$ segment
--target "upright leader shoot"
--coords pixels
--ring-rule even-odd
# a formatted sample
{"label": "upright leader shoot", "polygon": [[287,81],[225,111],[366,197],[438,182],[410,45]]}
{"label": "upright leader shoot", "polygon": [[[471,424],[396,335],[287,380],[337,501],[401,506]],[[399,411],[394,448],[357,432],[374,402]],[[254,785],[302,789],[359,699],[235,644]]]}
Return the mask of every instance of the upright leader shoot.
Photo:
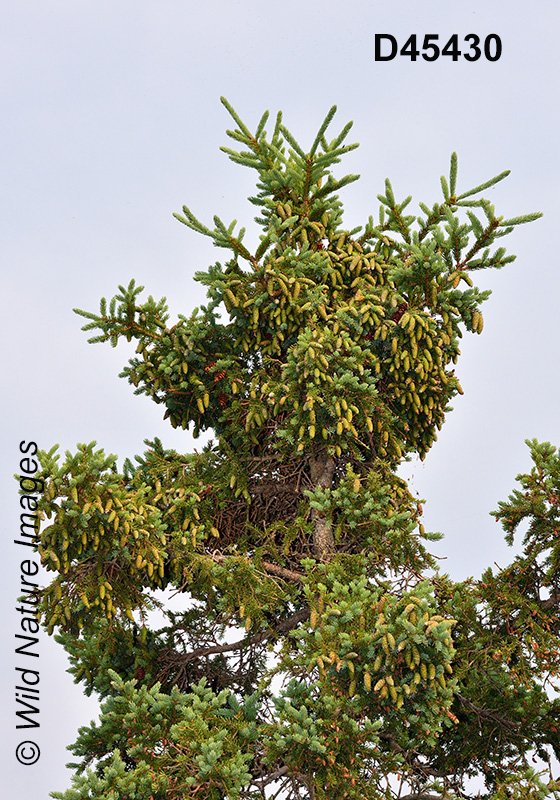
{"label": "upright leader shoot", "polygon": [[[506,177],[506,171],[470,190],[459,188],[455,153],[438,202],[411,213],[410,197],[400,202],[387,180],[377,216],[351,232],[344,227],[340,190],[359,176],[334,177],[333,169],[355,145],[347,143],[350,123],[330,139],[331,109],[308,150],[299,144],[278,115],[271,125],[266,112],[253,133],[224,99],[234,123],[228,157],[256,172],[257,244],[251,247],[237,222],[201,221],[187,205],[176,216],[187,228],[210,238],[226,257],[195,277],[207,287],[208,304],[171,323],[165,300],[144,299],[133,280],[96,312],[80,311],[94,342],[133,340],[137,350],[122,372],[137,392],[153,398],[173,426],[213,434],[203,451],[183,455],[147,440],[147,452],[122,466],[92,442],[59,459],[55,449],[42,455],[41,558],[54,579],[41,592],[41,618],[68,651],[76,680],[104,699],[99,723],[81,729],[73,751],[76,758],[74,788],[52,795],[65,800],[273,798],[300,799],[467,798],[469,777],[483,775],[491,798],[557,796],[552,780],[536,774],[532,758],[558,754],[559,707],[543,688],[558,677],[558,561],[546,561],[557,519],[558,493],[526,542],[527,554],[506,570],[458,584],[438,573],[421,520],[422,506],[395,472],[406,457],[428,454],[460,385],[454,370],[463,331],[482,332],[481,305],[488,295],[473,284],[477,270],[502,267],[513,260],[500,239],[538,213],[505,220],[480,193]],[[185,600],[179,613],[164,609],[167,624],[158,629],[148,622],[157,589],[172,589]],[[539,515],[541,484],[530,483],[535,505],[503,505],[498,513],[511,536],[520,515]],[[557,476],[556,452],[534,446],[541,463]],[[538,594],[546,579],[552,588],[546,602]]]}

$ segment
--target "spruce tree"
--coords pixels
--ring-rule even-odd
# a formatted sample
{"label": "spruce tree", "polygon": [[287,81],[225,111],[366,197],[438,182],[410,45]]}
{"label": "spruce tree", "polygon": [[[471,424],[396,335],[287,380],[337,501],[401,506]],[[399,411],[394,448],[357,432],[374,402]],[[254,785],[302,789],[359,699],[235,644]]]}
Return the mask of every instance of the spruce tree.
{"label": "spruce tree", "polygon": [[[452,154],[449,177],[441,179],[443,199],[414,216],[386,182],[377,219],[348,232],[344,227],[339,191],[359,176],[334,177],[332,169],[356,144],[346,144],[350,122],[331,141],[326,137],[336,109],[331,108],[307,152],[277,117],[268,136],[266,112],[253,134],[224,99],[236,127],[227,133],[238,149],[222,148],[235,163],[256,170],[259,244],[251,250],[236,222],[204,225],[187,206],[176,218],[226,252],[228,259],[195,276],[207,288],[208,304],[170,324],[165,300],[145,299],[133,280],[96,313],[80,311],[95,342],[135,341],[137,350],[121,374],[140,392],[162,405],[170,425],[213,436],[200,451],[182,454],[147,440],[145,453],[117,468],[117,459],[90,443],[60,459],[55,448],[41,455],[45,484],[39,552],[54,578],[41,592],[41,620],[68,652],[75,680],[102,699],[100,720],[80,730],[72,751],[76,759],[73,788],[51,795],[62,800],[218,800],[234,798],[439,800],[474,796],[468,780],[482,775],[487,789],[477,796],[495,799],[560,797],[547,765],[552,752],[559,758],[560,704],[549,690],[559,673],[560,456],[552,446],[531,442],[534,469],[496,513],[511,542],[518,524],[527,526],[522,552],[507,568],[458,583],[439,572],[427,544],[438,536],[424,531],[421,505],[396,472],[403,459],[428,454],[453,398],[462,391],[454,370],[462,333],[483,331],[481,304],[490,294],[473,286],[472,273],[512,262],[498,240],[539,213],[503,220],[481,193],[507,176],[507,171],[467,192],[457,190],[457,156]],[[171,611],[154,592],[165,589],[180,595],[181,611]],[[163,628],[152,624],[150,612],[157,607],[166,615]]]}

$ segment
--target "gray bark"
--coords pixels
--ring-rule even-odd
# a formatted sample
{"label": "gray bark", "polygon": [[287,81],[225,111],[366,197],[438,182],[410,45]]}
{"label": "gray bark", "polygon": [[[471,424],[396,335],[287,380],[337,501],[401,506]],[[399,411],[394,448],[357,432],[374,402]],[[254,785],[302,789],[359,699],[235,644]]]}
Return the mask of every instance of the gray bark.
{"label": "gray bark", "polygon": [[[311,518],[314,525],[314,535],[313,540],[315,557],[320,562],[326,562],[330,560],[335,552],[334,538],[331,526],[324,513],[316,509],[311,509]],[[323,451],[310,458],[310,465],[311,479],[314,486],[320,486],[324,488],[332,488],[335,469],[335,460]]]}

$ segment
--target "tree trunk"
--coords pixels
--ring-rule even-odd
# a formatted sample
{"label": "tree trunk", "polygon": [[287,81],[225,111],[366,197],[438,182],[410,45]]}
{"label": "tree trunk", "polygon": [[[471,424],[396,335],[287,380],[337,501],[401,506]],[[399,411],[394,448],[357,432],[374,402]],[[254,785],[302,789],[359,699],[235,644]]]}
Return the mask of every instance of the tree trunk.
{"label": "tree trunk", "polygon": [[[325,513],[315,509],[311,509],[311,518],[314,525],[314,548],[315,556],[319,562],[328,562],[334,554],[335,550],[334,538],[330,522],[327,519]],[[310,458],[311,479],[315,487],[332,488],[335,466],[334,459],[323,451]]]}

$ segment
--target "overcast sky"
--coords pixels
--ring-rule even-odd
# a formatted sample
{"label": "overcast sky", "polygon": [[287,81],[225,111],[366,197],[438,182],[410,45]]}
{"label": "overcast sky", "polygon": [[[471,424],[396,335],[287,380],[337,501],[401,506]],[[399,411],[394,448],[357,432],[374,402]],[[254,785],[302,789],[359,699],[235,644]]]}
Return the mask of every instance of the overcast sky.
{"label": "overcast sky", "polygon": [[[204,299],[192,275],[221,257],[219,250],[171,217],[186,202],[200,219],[210,222],[213,214],[247,224],[251,242],[253,175],[218,152],[232,124],[218,99],[224,94],[252,127],[265,109],[283,110],[286,124],[306,147],[332,103],[339,106],[333,129],[353,118],[352,140],[362,144],[340,167],[363,177],[342,194],[349,229],[378,213],[376,196],[389,176],[397,195],[432,204],[439,199],[439,176],[447,171],[451,151],[459,154],[459,192],[509,168],[512,176],[487,194],[500,214],[515,215],[540,209],[545,218],[515,231],[504,243],[518,260],[499,272],[480,276],[479,284],[494,291],[484,308],[485,333],[465,338],[457,371],[464,390],[425,463],[409,464],[413,490],[426,499],[426,528],[446,533],[436,549],[455,579],[477,574],[494,561],[504,565],[512,556],[489,512],[513,490],[515,475],[529,467],[527,436],[560,444],[557,306],[560,290],[556,232],[560,175],[558,152],[558,5],[554,2],[405,0],[392,2],[285,0],[280,4],[237,0],[207,2],[128,0],[24,0],[5,4],[0,32],[1,156],[2,371],[3,375],[0,490],[5,554],[2,587],[2,777],[11,798],[38,800],[69,785],[66,747],[97,710],[66,673],[65,653],[43,634],[40,645],[41,729],[28,734],[41,746],[41,757],[35,766],[19,766],[13,752],[27,732],[14,729],[14,638],[20,619],[14,609],[22,554],[12,542],[18,523],[17,469],[19,441],[33,439],[46,449],[58,441],[63,450],[93,440],[122,459],[143,451],[143,438],[159,436],[166,445],[187,452],[194,442],[161,421],[161,407],[133,395],[130,385],[116,376],[129,355],[126,347],[88,346],[73,307],[97,310],[99,300],[133,277],[155,296],[167,295],[172,315],[189,312]],[[400,57],[385,63],[374,62],[374,33],[392,33],[401,46],[410,34],[438,34],[443,44],[452,34],[500,35],[504,52],[497,62],[440,59],[432,63]]]}

